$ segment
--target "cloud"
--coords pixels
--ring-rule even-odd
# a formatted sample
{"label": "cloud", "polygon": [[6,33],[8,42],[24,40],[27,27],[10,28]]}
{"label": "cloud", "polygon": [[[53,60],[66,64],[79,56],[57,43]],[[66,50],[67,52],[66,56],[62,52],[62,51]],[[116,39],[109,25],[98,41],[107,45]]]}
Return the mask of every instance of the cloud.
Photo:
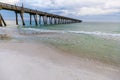
{"label": "cloud", "polygon": [[15,4],[19,2],[19,0],[0,0],[0,2],[12,4]]}
{"label": "cloud", "polygon": [[0,2],[2,2],[14,4],[18,2],[20,3],[24,2],[24,4],[26,4],[32,7],[29,8],[32,8],[40,10],[46,10],[48,12],[61,14],[59,15],[72,15],[79,16],[94,15],[105,15],[115,13],[119,13],[120,11],[120,4],[119,6],[120,0],[6,0],[8,1],[4,0],[0,0]]}
{"label": "cloud", "polygon": [[110,9],[101,8],[87,7],[83,7],[79,10],[78,11],[78,15],[105,15],[119,12],[120,10],[118,9],[112,9],[108,8]]}
{"label": "cloud", "polygon": [[69,14],[75,15],[75,14],[79,16],[82,15],[80,16],[89,15],[104,15],[114,13],[120,12],[120,4],[119,6],[120,0],[68,0],[70,1],[64,0],[31,0],[33,1],[29,0],[23,0],[26,2],[24,3],[29,3],[30,6],[32,6],[36,7],[40,9],[45,9],[50,11],[51,12],[55,12],[59,11],[62,14],[67,15],[65,14],[71,15]]}

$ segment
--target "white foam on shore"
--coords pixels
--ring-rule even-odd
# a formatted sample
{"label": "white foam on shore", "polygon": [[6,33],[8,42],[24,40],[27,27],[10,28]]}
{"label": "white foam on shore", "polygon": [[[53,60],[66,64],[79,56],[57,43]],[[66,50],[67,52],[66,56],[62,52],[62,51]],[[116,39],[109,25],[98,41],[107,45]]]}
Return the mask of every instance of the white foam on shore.
{"label": "white foam on shore", "polygon": [[74,31],[66,30],[68,31],[64,30],[48,30],[42,29],[28,28],[24,28],[23,31],[26,30],[24,31],[32,33],[36,32],[40,34],[41,33],[70,33],[79,34],[83,34],[94,35],[99,36],[104,38],[116,40],[120,40],[120,34],[118,33],[108,33],[97,31],[92,32],[86,31]]}
{"label": "white foam on shore", "polygon": [[108,33],[97,31],[92,32],[86,31],[77,31],[63,30],[48,30],[42,29],[28,28],[24,28],[22,29],[28,31],[29,29],[32,33],[32,31],[35,32],[47,32],[45,33],[49,32],[53,33],[51,32],[60,33],[69,33],[67,32],[71,33],[82,34],[87,34],[96,35],[103,36],[107,36],[120,37],[120,34],[116,33]]}
{"label": "white foam on shore", "polygon": [[[97,70],[95,63],[86,62],[79,60],[78,61],[76,57],[72,57],[68,55],[67,56],[62,54],[62,53],[51,48],[52,47],[45,46],[39,43],[37,44],[34,43],[34,44],[28,42],[23,43],[5,42],[6,43],[2,42],[4,43],[0,43],[1,47],[0,45],[0,80],[114,80],[114,78],[117,80],[119,80],[119,77],[117,73],[119,73],[119,70],[115,68],[115,69],[109,66],[99,65],[97,65],[97,67],[101,70]],[[18,33],[22,33],[31,34],[37,32],[37,34],[44,33],[73,33],[75,32],[67,31],[48,30],[35,29],[29,28],[23,28],[19,29],[15,28],[0,28],[1,33],[3,34],[7,34],[12,37],[19,37],[17,38],[21,37],[19,36],[24,37]],[[79,33],[76,34],[86,34],[83,32]],[[93,67],[93,71],[92,69],[91,67]],[[85,66],[88,65],[88,67]],[[81,67],[82,66],[84,67]]]}
{"label": "white foam on shore", "polygon": [[68,32],[80,34],[88,34],[101,36],[111,36],[116,37],[120,37],[120,34],[110,33],[106,33],[97,31],[93,32],[81,31],[68,31]]}
{"label": "white foam on shore", "polygon": [[21,35],[18,34],[22,33],[20,34],[34,34],[49,33],[57,33],[62,34],[66,33],[81,34],[93,35],[102,37],[103,38],[111,39],[116,40],[120,40],[120,34],[118,33],[108,33],[97,31],[90,32],[88,31],[78,31],[64,30],[49,30],[43,29],[29,28],[14,28],[9,27],[5,28],[0,28],[0,34],[7,34],[11,36],[17,37]]}
{"label": "white foam on shore", "polygon": [[94,35],[99,36],[103,38],[116,40],[120,40],[120,34],[118,33],[108,33],[96,31],[94,32],[81,31],[69,31],[67,32],[78,34],[83,34]]}

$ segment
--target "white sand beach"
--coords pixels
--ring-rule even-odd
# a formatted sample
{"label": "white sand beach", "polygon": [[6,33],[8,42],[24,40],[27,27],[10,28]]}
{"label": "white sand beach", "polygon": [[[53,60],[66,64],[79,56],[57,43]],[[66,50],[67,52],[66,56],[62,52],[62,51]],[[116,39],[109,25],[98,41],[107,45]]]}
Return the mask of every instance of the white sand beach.
{"label": "white sand beach", "polygon": [[63,53],[53,48],[54,47],[47,46],[41,43],[42,44],[16,42],[2,42],[0,47],[0,80],[119,80],[120,78],[119,73],[120,75],[120,71],[118,68],[111,66],[103,65],[103,64],[98,62],[81,59],[77,57],[63,52]]}
{"label": "white sand beach", "polygon": [[[112,66],[95,61],[90,60],[86,59],[80,59],[82,58],[75,56],[77,55],[70,54],[66,52],[61,51],[57,49],[51,45],[49,45],[42,43],[22,41],[12,40],[1,40],[0,43],[0,80],[119,80],[120,78],[120,70],[118,67]],[[4,32],[10,35],[8,36],[20,37],[15,28],[9,30],[9,27],[8,30],[3,29],[3,33]],[[47,34],[41,34],[43,35],[38,35],[41,36],[50,36]]]}
{"label": "white sand beach", "polygon": [[67,0],[69,1],[63,0],[0,0],[0,80],[120,80],[120,0]]}

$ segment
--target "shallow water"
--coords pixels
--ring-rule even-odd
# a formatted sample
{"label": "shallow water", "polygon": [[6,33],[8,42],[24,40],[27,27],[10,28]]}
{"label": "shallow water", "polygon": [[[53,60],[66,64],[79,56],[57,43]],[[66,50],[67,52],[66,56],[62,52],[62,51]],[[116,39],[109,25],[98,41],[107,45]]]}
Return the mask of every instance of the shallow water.
{"label": "shallow water", "polygon": [[[31,26],[35,28],[30,28],[30,26],[26,26],[26,28],[24,28],[20,29],[20,33],[28,34],[32,34],[32,37],[19,37],[15,36],[14,38],[18,39],[19,40],[35,41],[37,42],[41,41],[47,44],[50,44],[59,49],[70,53],[75,54],[78,56],[88,58],[90,59],[102,61],[102,62],[118,66],[120,66],[120,30],[120,23],[109,23],[87,22],[82,22],[84,23],[68,24],[53,25],[43,26]],[[40,36],[35,36],[36,34],[40,34]],[[46,32],[47,36],[45,34]],[[34,36],[33,34],[34,32]],[[42,33],[44,34],[41,34]]]}

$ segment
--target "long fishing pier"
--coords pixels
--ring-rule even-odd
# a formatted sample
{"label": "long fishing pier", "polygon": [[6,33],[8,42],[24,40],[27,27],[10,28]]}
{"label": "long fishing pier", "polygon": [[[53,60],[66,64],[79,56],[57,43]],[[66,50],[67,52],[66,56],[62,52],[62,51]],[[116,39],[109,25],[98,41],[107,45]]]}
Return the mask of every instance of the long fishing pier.
{"label": "long fishing pier", "polygon": [[[36,26],[42,24],[46,25],[49,24],[62,24],[77,23],[82,22],[82,20],[75,19],[67,17],[54,14],[49,13],[36,10],[27,8],[24,8],[23,3],[21,7],[19,6],[8,4],[0,2],[0,10],[5,10],[14,11],[15,12],[16,20],[16,25],[20,25],[18,23],[18,15],[19,13],[21,18],[23,27],[25,24],[24,13],[28,13],[30,16],[30,25],[32,25],[32,15],[34,18],[35,24]],[[7,26],[7,25],[4,19],[0,13],[0,26]]]}

